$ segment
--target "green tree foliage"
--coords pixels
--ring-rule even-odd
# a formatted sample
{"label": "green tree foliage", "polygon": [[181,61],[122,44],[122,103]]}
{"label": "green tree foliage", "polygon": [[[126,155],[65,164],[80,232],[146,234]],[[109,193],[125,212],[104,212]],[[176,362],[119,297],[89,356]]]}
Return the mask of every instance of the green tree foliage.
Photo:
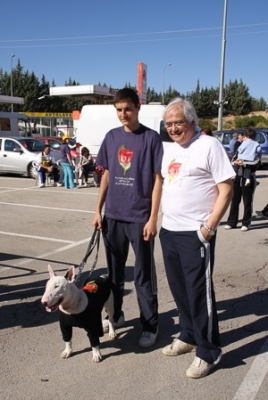
{"label": "green tree foliage", "polygon": [[[70,112],[76,109],[80,110],[84,104],[91,102],[73,97],[49,96],[49,86],[56,86],[54,79],[50,85],[43,74],[40,81],[33,72],[24,71],[19,58],[16,67],[12,70],[13,94],[15,96],[22,97],[26,100],[24,105],[14,105],[14,111],[66,112]],[[263,97],[256,99],[250,96],[248,87],[241,81],[229,82],[224,89],[224,100],[228,100],[228,104],[224,105],[223,112],[226,116],[228,114],[237,115],[244,115],[250,112],[266,110],[267,104]],[[219,88],[201,88],[199,80],[194,91],[183,94],[170,85],[164,94],[164,100],[166,104],[176,97],[189,98],[193,103],[200,118],[212,117],[216,117],[218,113],[218,105],[213,103],[219,99]],[[11,74],[4,71],[0,67],[0,95],[11,95]],[[147,103],[154,102],[162,102],[163,96],[161,92],[157,93],[154,88],[148,87],[147,94]],[[80,83],[70,77],[65,81],[65,85],[72,86],[78,85]],[[0,104],[0,110],[5,111],[10,110],[10,104]],[[258,126],[265,123],[251,120],[249,126]],[[137,91],[137,87],[129,82],[124,86]],[[99,81],[98,85],[108,87],[106,83],[102,84]],[[41,96],[43,100],[38,100]]]}
{"label": "green tree foliage", "polygon": [[203,128],[202,129],[208,128],[212,131],[216,131],[217,130],[217,126],[211,122],[211,121],[207,119],[199,118],[199,126]]}
{"label": "green tree foliage", "polygon": [[237,116],[234,120],[235,128],[237,129],[247,127],[255,128],[260,127],[268,127],[268,121],[265,117],[258,115],[255,115],[251,116],[243,116],[245,117]]}
{"label": "green tree foliage", "polygon": [[228,101],[227,107],[224,107],[225,114],[240,115],[245,115],[252,111],[252,99],[249,93],[248,87],[240,80],[239,84],[237,80],[233,82],[230,81],[228,85],[225,86],[224,93],[224,99]]}
{"label": "green tree foliage", "polygon": [[267,106],[267,104],[264,99],[263,97],[259,97],[261,98],[259,99],[252,98],[252,111],[265,111]]}
{"label": "green tree foliage", "polygon": [[164,95],[164,100],[165,104],[167,104],[173,99],[177,97],[185,97],[183,96],[176,90],[171,87],[171,85],[170,85]]}
{"label": "green tree foliage", "polygon": [[158,94],[156,92],[153,87],[152,89],[149,87],[148,86],[147,93],[147,103],[154,102],[161,102],[161,96]]}

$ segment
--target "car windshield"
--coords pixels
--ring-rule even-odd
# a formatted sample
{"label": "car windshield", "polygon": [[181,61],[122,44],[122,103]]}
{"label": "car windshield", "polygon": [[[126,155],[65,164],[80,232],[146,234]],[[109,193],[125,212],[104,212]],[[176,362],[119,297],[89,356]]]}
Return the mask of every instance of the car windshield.
{"label": "car windshield", "polygon": [[42,142],[38,140],[33,139],[29,139],[21,138],[22,139],[18,139],[18,140],[22,146],[26,148],[28,151],[33,152],[39,152],[43,151],[43,148],[44,146]]}

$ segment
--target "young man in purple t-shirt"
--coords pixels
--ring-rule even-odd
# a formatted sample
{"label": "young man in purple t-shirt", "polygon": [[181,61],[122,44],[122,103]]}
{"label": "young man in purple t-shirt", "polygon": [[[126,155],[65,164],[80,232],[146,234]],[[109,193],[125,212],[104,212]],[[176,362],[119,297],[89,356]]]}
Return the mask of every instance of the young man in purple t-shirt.
{"label": "young man in purple t-shirt", "polygon": [[[140,107],[138,95],[131,89],[125,88],[118,91],[113,102],[122,126],[111,130],[107,133],[99,151],[96,163],[102,165],[105,171],[102,177],[93,226],[102,230],[105,246],[108,269],[114,295],[114,314],[115,326],[120,328],[124,323],[124,316],[122,308],[124,288],[125,266],[127,259],[129,246],[131,242],[135,255],[134,280],[140,312],[140,319],[143,330],[139,343],[140,347],[149,347],[155,343],[158,335],[158,309],[156,276],[153,252],[154,238],[157,233],[157,220],[162,188],[161,165],[163,150],[161,139],[158,133],[140,124],[138,118]],[[105,202],[105,208],[104,217],[100,216]],[[104,332],[106,330],[106,321],[103,321]]]}

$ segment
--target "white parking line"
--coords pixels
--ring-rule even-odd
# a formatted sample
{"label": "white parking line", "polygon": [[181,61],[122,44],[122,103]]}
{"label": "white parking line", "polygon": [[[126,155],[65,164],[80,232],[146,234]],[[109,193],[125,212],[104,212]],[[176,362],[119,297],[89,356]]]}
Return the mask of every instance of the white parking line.
{"label": "white parking line", "polygon": [[254,400],[268,371],[268,339],[266,339],[263,345],[258,354],[255,358],[241,385],[240,386],[233,399],[234,400]]}
{"label": "white parking line", "polygon": [[[65,246],[58,249],[56,249],[38,256],[35,256],[35,259],[41,259],[58,253],[63,252],[66,250],[72,249],[72,248],[88,242],[88,244],[91,238],[87,238],[77,242],[74,242],[70,244]],[[36,261],[32,259],[26,259],[18,263],[19,266],[23,265]]]}
{"label": "white parking line", "polygon": [[[29,189],[34,189],[35,187],[34,185],[33,187],[23,188],[16,188],[4,187],[0,187],[0,191],[1,195],[3,193],[13,192],[20,191],[25,191]],[[2,189],[6,189],[7,190],[2,190]]]}
{"label": "white parking line", "polygon": [[43,240],[55,242],[68,243],[74,243],[73,241],[67,240],[58,239],[54,239],[50,237],[49,238],[45,237],[36,236],[24,234],[20,234],[8,232],[0,231],[0,234],[5,235],[20,237],[22,237],[27,238],[40,240],[45,241]]}
{"label": "white parking line", "polygon": [[69,244],[65,246],[51,251],[40,255],[38,255],[33,258],[29,259],[25,258],[21,261],[20,262],[16,262],[16,264],[10,267],[2,267],[0,271],[1,273],[10,269],[13,267],[26,265],[36,261],[36,259],[41,259],[46,258],[52,255],[68,250],[85,243],[89,243],[89,242],[91,238],[92,237],[87,238],[77,242],[72,242]]}
{"label": "white parking line", "polygon": [[33,205],[22,204],[18,203],[0,202],[1,205],[5,205],[19,207],[24,207],[35,208],[52,210],[69,211],[75,212],[86,213],[95,214],[95,211],[91,211],[78,209],[73,209],[58,207],[49,207]]}

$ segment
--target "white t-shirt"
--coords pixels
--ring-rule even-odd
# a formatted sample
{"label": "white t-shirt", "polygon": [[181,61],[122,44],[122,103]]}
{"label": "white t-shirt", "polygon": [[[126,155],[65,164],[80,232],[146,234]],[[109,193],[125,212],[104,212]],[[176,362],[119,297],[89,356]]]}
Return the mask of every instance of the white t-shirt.
{"label": "white t-shirt", "polygon": [[198,230],[201,224],[207,221],[212,212],[219,193],[217,184],[235,176],[235,174],[223,146],[216,138],[201,134],[197,134],[186,144],[182,146],[174,142],[165,150],[162,165],[162,173],[164,180],[162,198],[162,203],[163,219],[162,224],[163,228],[172,231],[189,231]]}
{"label": "white t-shirt", "polygon": [[[51,163],[55,163],[55,157],[50,153],[46,155],[42,152],[37,155],[36,162],[39,164],[39,163],[43,163],[43,161],[48,160],[46,161],[51,161]],[[37,170],[40,170],[41,166],[39,165],[37,166]]]}

